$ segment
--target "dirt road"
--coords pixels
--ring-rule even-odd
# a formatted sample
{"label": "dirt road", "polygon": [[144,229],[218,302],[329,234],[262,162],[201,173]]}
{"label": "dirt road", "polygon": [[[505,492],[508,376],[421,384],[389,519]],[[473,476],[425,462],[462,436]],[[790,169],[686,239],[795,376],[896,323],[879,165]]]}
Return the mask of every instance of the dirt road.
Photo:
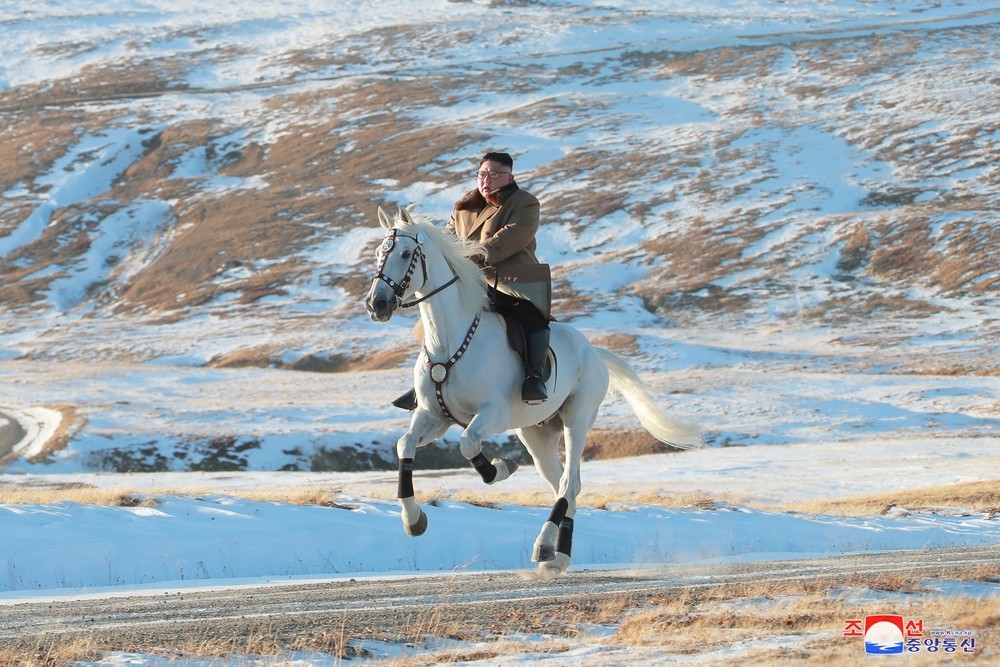
{"label": "dirt road", "polygon": [[460,629],[461,633],[545,632],[567,622],[579,609],[616,598],[640,604],[659,596],[675,596],[715,586],[780,581],[839,581],[847,577],[872,582],[889,573],[948,578],[961,569],[976,565],[1000,572],[1000,555],[995,548],[961,548],[732,565],[688,564],[629,570],[582,570],[555,579],[537,580],[512,572],[370,579],[362,578],[305,584],[283,584],[191,592],[178,592],[23,603],[0,603],[0,647],[7,649],[47,649],[85,638],[97,645],[136,648],[154,646],[231,644],[236,637],[266,637],[285,645],[327,637],[332,645],[345,638],[407,642],[429,633]]}

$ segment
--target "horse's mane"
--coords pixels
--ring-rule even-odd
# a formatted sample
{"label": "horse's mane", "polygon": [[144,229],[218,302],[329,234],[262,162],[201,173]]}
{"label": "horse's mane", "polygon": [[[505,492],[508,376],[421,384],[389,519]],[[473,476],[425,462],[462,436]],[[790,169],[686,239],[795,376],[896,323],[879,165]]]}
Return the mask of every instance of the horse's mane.
{"label": "horse's mane", "polygon": [[445,232],[424,216],[419,216],[407,210],[409,221],[397,212],[393,222],[399,228],[412,235],[423,233],[424,238],[438,250],[458,279],[457,285],[460,290],[462,306],[474,312],[481,310],[485,306],[486,296],[486,281],[482,269],[469,258],[476,256],[486,256],[481,244],[468,240],[463,240]]}

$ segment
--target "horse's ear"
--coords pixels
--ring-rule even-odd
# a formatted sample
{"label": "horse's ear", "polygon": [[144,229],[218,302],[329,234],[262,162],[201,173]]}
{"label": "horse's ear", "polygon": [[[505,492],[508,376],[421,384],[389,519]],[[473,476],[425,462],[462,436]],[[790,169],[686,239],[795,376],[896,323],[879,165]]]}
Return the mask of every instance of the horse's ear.
{"label": "horse's ear", "polygon": [[408,209],[404,207],[400,207],[398,216],[403,221],[408,224],[413,224],[413,219]]}
{"label": "horse's ear", "polygon": [[388,215],[380,205],[378,208],[378,216],[380,224],[384,229],[388,230],[392,228],[392,223]]}

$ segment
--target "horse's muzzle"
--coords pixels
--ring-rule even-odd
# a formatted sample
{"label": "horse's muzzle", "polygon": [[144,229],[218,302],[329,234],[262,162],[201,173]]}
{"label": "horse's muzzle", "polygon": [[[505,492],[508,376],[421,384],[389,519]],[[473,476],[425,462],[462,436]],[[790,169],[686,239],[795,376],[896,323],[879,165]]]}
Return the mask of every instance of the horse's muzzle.
{"label": "horse's muzzle", "polygon": [[397,302],[395,295],[390,293],[386,295],[384,290],[380,290],[378,283],[371,288],[365,302],[365,306],[371,320],[378,322],[384,322],[390,319],[395,309]]}

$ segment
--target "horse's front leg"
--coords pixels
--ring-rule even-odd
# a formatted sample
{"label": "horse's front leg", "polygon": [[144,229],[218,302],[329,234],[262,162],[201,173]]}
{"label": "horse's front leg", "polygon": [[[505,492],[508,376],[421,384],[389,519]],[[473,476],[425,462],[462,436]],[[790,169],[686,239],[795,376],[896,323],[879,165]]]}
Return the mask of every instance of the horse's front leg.
{"label": "horse's front leg", "polygon": [[482,440],[506,429],[507,421],[507,416],[503,408],[493,407],[487,407],[474,417],[463,431],[460,437],[460,446],[463,456],[469,460],[485,482],[491,484],[508,479],[517,469],[517,464],[512,460],[505,458],[495,458],[491,461],[487,460],[482,451]]}
{"label": "horse's front leg", "polygon": [[413,415],[409,429],[397,442],[397,454],[399,461],[399,473],[397,497],[401,507],[401,517],[406,533],[415,537],[423,534],[427,527],[427,517],[416,502],[413,484],[413,464],[417,448],[441,436],[448,429],[448,424],[427,411],[418,408]]}
{"label": "horse's front leg", "polygon": [[581,489],[580,465],[588,431],[596,420],[596,408],[591,411],[573,416],[564,417],[563,435],[565,446],[565,462],[556,493],[557,498],[549,518],[544,524],[535,544],[533,559],[540,562],[539,571],[545,574],[562,574],[570,567],[575,512],[577,508],[577,498]]}

